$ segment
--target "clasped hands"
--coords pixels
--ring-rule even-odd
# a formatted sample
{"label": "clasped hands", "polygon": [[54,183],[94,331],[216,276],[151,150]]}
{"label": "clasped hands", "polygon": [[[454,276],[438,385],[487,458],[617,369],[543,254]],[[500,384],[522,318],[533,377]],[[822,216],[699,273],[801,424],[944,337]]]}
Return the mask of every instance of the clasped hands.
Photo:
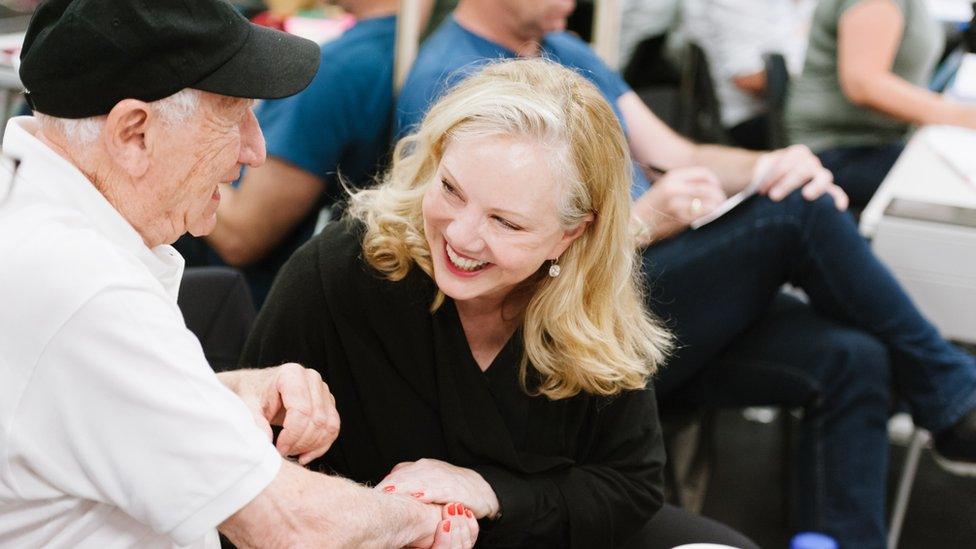
{"label": "clasped hands", "polygon": [[[654,240],[667,238],[684,230],[695,220],[711,213],[728,198],[717,175],[710,169],[701,167],[673,168],[652,185],[650,189],[635,201],[633,207],[634,215],[651,229],[647,241],[637,243],[643,247]],[[815,200],[825,193],[831,196],[838,210],[845,210],[848,205],[848,198],[842,189],[834,184],[832,174],[822,166],[819,160],[805,145],[795,145],[763,154],[753,165],[753,177],[761,177],[756,193],[768,196],[772,201],[779,201],[797,189],[802,189],[802,195],[807,200]]]}
{"label": "clasped hands", "polygon": [[[435,459],[424,458],[414,462],[404,462],[395,466],[388,475],[377,484],[375,489],[384,493],[409,496],[423,503],[444,506],[445,518],[452,517],[459,519],[463,517],[467,520],[455,520],[454,527],[458,529],[458,547],[469,547],[476,540],[478,532],[477,518],[497,518],[499,511],[499,503],[493,489],[477,472]],[[438,540],[435,538],[433,547],[454,547],[454,545],[438,545]]]}
{"label": "clasped hands", "polygon": [[[276,367],[256,370],[240,370],[218,374],[219,379],[245,403],[258,426],[265,430],[270,440],[273,436],[271,425],[283,427],[275,446],[281,455],[297,457],[300,464],[304,465],[325,454],[339,434],[340,421],[334,398],[318,372],[293,363],[287,363]],[[398,464],[377,488],[386,493],[410,497],[428,506],[440,519],[430,535],[414,543],[411,547],[441,549],[465,549],[473,547],[478,535],[478,518],[497,515],[498,503],[492,488],[475,472],[432,459],[422,459],[416,462]]]}

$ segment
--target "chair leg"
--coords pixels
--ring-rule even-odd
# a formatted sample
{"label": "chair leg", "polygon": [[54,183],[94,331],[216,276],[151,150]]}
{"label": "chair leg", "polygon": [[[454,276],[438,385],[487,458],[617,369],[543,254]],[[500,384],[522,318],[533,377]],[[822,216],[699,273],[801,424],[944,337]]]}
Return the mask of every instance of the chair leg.
{"label": "chair leg", "polygon": [[711,442],[714,410],[702,410],[694,420],[666,429],[665,436],[668,453],[668,462],[665,468],[665,477],[669,501],[673,504],[693,513],[699,513],[702,508],[710,474],[710,465],[714,459]]}
{"label": "chair leg", "polygon": [[781,504],[783,511],[783,524],[788,529],[793,530],[795,517],[794,496],[797,492],[796,481],[797,476],[795,455],[796,455],[795,441],[796,419],[792,410],[784,408],[780,410],[781,432],[781,443],[782,467],[780,473],[782,485]]}
{"label": "chair leg", "polygon": [[924,429],[916,428],[909,443],[904,464],[898,486],[897,493],[891,516],[888,537],[888,549],[896,549],[900,536],[911,493],[913,483],[916,475],[921,452],[928,443],[931,435]]}

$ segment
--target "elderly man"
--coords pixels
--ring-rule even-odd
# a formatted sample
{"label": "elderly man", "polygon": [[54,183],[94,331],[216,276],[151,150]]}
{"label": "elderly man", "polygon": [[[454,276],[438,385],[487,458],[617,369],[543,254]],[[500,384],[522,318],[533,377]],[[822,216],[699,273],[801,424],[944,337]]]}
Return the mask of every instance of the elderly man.
{"label": "elderly man", "polygon": [[[650,185],[637,173],[632,188],[635,222],[644,225],[642,240],[650,308],[669,321],[681,344],[654,385],[662,401],[686,397],[701,376],[715,380],[706,390],[723,389],[706,397],[712,402],[781,402],[786,394],[808,394],[799,455],[799,526],[829,532],[844,547],[883,547],[889,393],[892,382],[911,409],[917,422],[936,433],[935,447],[946,465],[956,472],[976,473],[976,361],[941,338],[867,247],[843,209],[848,199],[805,146],[763,153],[689,142],[662,123],[626,84],[579,39],[562,31],[575,4],[570,0],[461,0],[455,11],[424,44],[399,96],[396,114],[401,134],[415,124],[441,92],[489,59],[542,55],[580,71],[597,85],[619,115],[635,160],[669,171]],[[759,193],[713,223],[694,231],[691,223],[715,210],[725,197],[754,185]],[[810,307],[779,296],[779,288],[786,280],[802,287],[810,297]]]}
{"label": "elderly man", "polygon": [[[4,153],[20,161],[11,192],[0,206],[0,451],[0,546],[122,547],[187,545],[217,547],[216,526],[238,545],[256,547],[312,545],[447,546],[457,542],[448,531],[456,516],[442,523],[443,509],[400,496],[380,494],[342,479],[312,473],[282,458],[293,455],[303,464],[325,453],[340,427],[330,393],[317,374],[292,363],[263,371],[242,371],[215,376],[177,309],[176,294],[184,262],[169,245],[186,231],[202,236],[214,228],[220,184],[235,180],[242,165],[258,166],[265,160],[264,142],[247,98],[279,98],[304,89],[315,73],[320,51],[313,43],[250,25],[226,1],[49,0],[37,10],[23,45],[21,76],[36,117],[13,119],[4,138]],[[270,442],[271,424],[284,425],[275,449]]]}
{"label": "elderly man", "polygon": [[393,64],[398,0],[335,0],[337,4],[356,17],[358,22],[339,38],[322,46],[322,60],[318,73],[306,90],[292,97],[263,103],[255,112],[267,140],[268,162],[259,168],[247,170],[238,186],[224,188],[216,229],[205,239],[221,261],[244,270],[257,305],[262,304],[277,272],[294,251],[312,235],[321,207],[329,205],[344,193],[338,177],[355,186],[369,186],[389,148],[393,105]]}

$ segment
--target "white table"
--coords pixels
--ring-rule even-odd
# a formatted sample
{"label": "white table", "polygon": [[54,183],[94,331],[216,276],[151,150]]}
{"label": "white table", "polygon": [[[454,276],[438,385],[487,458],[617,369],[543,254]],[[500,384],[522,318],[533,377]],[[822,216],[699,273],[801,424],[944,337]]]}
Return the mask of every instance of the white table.
{"label": "white table", "polygon": [[932,16],[938,21],[945,23],[960,23],[969,22],[973,15],[971,0],[927,0],[928,8]]}
{"label": "white table", "polygon": [[886,263],[925,315],[936,324],[945,337],[959,341],[976,342],[976,195],[975,172],[965,177],[958,167],[936,152],[930,142],[930,133],[937,128],[921,128],[909,141],[904,151],[861,216],[860,229],[865,236],[872,238],[872,247],[881,260]]}

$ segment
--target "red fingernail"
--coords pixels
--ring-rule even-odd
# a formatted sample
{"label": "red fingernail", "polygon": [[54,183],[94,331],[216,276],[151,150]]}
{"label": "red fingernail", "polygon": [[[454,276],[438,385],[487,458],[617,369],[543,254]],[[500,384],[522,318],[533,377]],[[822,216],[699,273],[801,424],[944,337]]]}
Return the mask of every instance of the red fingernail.
{"label": "red fingernail", "polygon": [[453,504],[449,504],[447,508],[447,511],[450,516],[455,516],[454,509],[455,504],[451,503]]}
{"label": "red fingernail", "polygon": [[449,521],[445,521],[443,522],[443,526],[442,528],[445,533],[449,533],[451,529],[451,522]]}
{"label": "red fingernail", "polygon": [[465,513],[468,518],[473,518],[473,514],[470,510],[466,510]]}
{"label": "red fingernail", "polygon": [[410,495],[413,497],[418,498],[423,497],[424,493],[425,492],[415,492]]}
{"label": "red fingernail", "polygon": [[394,492],[395,490],[395,486],[390,485],[383,488],[384,491],[387,492]]}
{"label": "red fingernail", "polygon": [[457,503],[457,513],[458,515],[462,515],[465,511],[464,505],[459,503],[458,505]]}

